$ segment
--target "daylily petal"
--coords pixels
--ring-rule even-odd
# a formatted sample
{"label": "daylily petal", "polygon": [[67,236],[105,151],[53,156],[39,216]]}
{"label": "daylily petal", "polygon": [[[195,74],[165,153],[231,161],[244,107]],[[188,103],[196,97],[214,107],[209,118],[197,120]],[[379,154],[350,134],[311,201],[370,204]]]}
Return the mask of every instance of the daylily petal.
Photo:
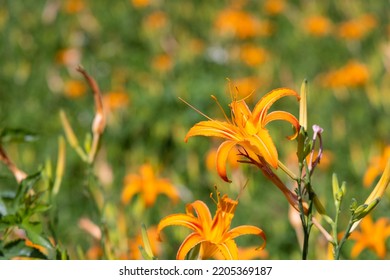
{"label": "daylily petal", "polygon": [[227,182],[231,182],[228,178],[226,173],[226,165],[229,154],[231,150],[237,143],[237,141],[224,141],[219,147],[217,151],[216,158],[216,163],[217,171],[219,175],[223,180]]}
{"label": "daylily petal", "polygon": [[278,166],[278,154],[275,146],[270,135],[269,135],[268,131],[264,129],[260,129],[257,134],[252,136],[253,137],[248,137],[248,140],[250,144],[258,149],[258,154],[262,156],[266,162],[270,164],[272,167],[277,168]]}
{"label": "daylily petal", "polygon": [[383,243],[377,243],[375,246],[374,250],[378,256],[379,257],[382,259],[384,259],[386,255],[386,248],[385,243],[381,242]]}
{"label": "daylily petal", "polygon": [[161,230],[168,226],[177,225],[186,227],[194,231],[199,231],[202,227],[201,223],[200,225],[197,218],[193,216],[191,216],[184,214],[173,214],[167,216],[160,221],[157,228],[157,235],[159,236]]}
{"label": "daylily petal", "polygon": [[351,256],[352,258],[356,258],[363,250],[366,246],[366,244],[361,242],[357,242],[354,246],[351,251]]}
{"label": "daylily petal", "polygon": [[229,240],[225,242],[220,244],[217,244],[218,248],[225,258],[227,260],[238,260],[238,249],[236,244],[234,240]]}
{"label": "daylily petal", "polygon": [[160,179],[158,183],[158,191],[168,196],[172,201],[177,202],[177,201],[179,198],[179,194],[176,188],[167,180]]}
{"label": "daylily petal", "polygon": [[242,128],[243,127],[245,127],[246,122],[250,119],[252,114],[245,101],[243,100],[239,100],[241,101],[234,101],[230,104],[231,110],[234,116],[233,118],[236,125]]}
{"label": "daylily petal", "polygon": [[211,225],[212,221],[212,217],[210,212],[207,206],[203,201],[198,200],[186,206],[187,215],[189,213],[193,214],[192,213],[192,211],[195,211],[198,219],[197,223],[201,225],[203,230],[204,231],[209,229]]}
{"label": "daylily petal", "polygon": [[362,219],[360,226],[360,231],[355,231],[351,233],[350,238],[351,239],[356,241],[352,249],[351,254],[352,257],[356,257],[366,248],[373,251],[376,255],[382,259],[386,257],[386,241],[390,234],[390,227],[388,218],[383,217],[374,222],[371,216],[372,215],[368,215]]}
{"label": "daylily petal", "polygon": [[263,120],[267,114],[268,110],[272,105],[275,102],[279,99],[285,96],[296,96],[299,101],[300,96],[293,90],[288,88],[281,88],[273,90],[260,99],[258,103],[256,104],[252,113],[253,118],[254,122],[260,125],[262,124]]}
{"label": "daylily petal", "polygon": [[124,187],[121,196],[121,201],[125,204],[131,200],[136,193],[140,193],[140,196],[145,206],[150,207],[156,202],[157,196],[161,193],[165,194],[175,202],[179,197],[178,193],[174,186],[168,179],[156,177],[153,167],[149,164],[144,164],[139,167],[139,172],[136,174],[128,174],[124,179]]}
{"label": "daylily petal", "polygon": [[264,242],[262,244],[258,249],[262,249],[265,247],[266,243],[266,238],[265,234],[263,230],[255,226],[245,225],[241,226],[239,226],[232,229],[228,232],[229,236],[233,239],[239,236],[249,234],[256,235],[262,238]]}
{"label": "daylily petal", "polygon": [[237,127],[227,122],[220,121],[216,121],[212,120],[214,121],[202,121],[194,125],[189,131],[185,137],[185,142],[187,142],[188,138],[194,136],[207,136],[220,137],[228,139],[232,139],[239,140],[239,138],[237,138]]}
{"label": "daylily petal", "polygon": [[264,118],[263,123],[264,126],[268,123],[275,120],[284,120],[291,123],[294,127],[295,129],[295,133],[287,138],[290,140],[295,139],[298,134],[300,125],[298,120],[295,116],[290,113],[283,111],[275,111],[270,113]]}
{"label": "daylily petal", "polygon": [[201,244],[201,249],[199,255],[202,260],[213,258],[215,254],[219,252],[219,250],[218,246],[214,243],[208,242],[210,241],[206,241]]}
{"label": "daylily petal", "polygon": [[123,204],[127,204],[132,198],[136,193],[140,192],[141,186],[141,181],[139,177],[137,176],[132,176],[131,175],[132,179],[128,178],[125,179],[125,185],[122,191],[121,197],[121,201]]}
{"label": "daylily petal", "polygon": [[197,233],[191,233],[191,234],[186,237],[186,238],[182,243],[179,249],[178,250],[176,258],[178,260],[184,260],[189,251],[198,244],[206,240]]}
{"label": "daylily petal", "polygon": [[157,183],[158,182],[149,180],[146,178],[145,177],[142,183],[143,185],[143,189],[142,196],[146,206],[148,207],[152,206],[155,202],[157,198],[158,193],[157,192],[157,187],[156,185]]}

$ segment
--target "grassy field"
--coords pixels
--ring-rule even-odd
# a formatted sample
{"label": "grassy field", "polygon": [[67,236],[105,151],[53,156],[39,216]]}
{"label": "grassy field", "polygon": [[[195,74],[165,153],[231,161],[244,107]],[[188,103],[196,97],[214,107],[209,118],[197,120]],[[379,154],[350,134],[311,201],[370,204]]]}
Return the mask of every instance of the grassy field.
{"label": "grassy field", "polygon": [[[201,199],[214,215],[217,205],[209,196],[217,190],[233,199],[240,197],[231,226],[253,225],[265,231],[267,243],[263,251],[239,252],[239,258],[284,259],[301,259],[301,251],[297,236],[300,226],[289,213],[289,204],[281,192],[254,165],[240,164],[234,158],[228,165],[228,176],[234,181],[228,184],[218,176],[213,155],[223,139],[191,136],[186,143],[184,138],[192,126],[207,119],[180,99],[184,100],[212,119],[224,119],[219,103],[229,118],[232,95],[245,100],[251,110],[262,96],[276,88],[289,88],[299,93],[303,80],[308,80],[308,135],[313,136],[311,126],[316,124],[322,127],[323,152],[321,161],[310,181],[331,218],[335,215],[331,175],[336,173],[340,182],[345,181],[347,190],[340,209],[339,232],[345,231],[350,215],[349,207],[353,198],[361,205],[374,188],[390,157],[390,7],[388,1],[283,1],[214,1],[114,0],[108,5],[102,1],[80,0],[15,1],[0,0],[0,147],[2,151],[0,169],[0,258],[143,259],[138,246],[145,247],[140,236],[142,225],[146,226],[154,257],[161,259],[175,259],[178,248],[190,231],[182,226],[163,229],[163,242],[156,241],[156,225],[167,215],[185,212],[185,205]],[[341,252],[341,259],[390,259],[389,191],[387,191],[376,208],[355,231],[360,234],[347,241]],[[277,121],[266,125],[278,151],[280,161],[297,173],[297,141],[285,139],[292,132],[289,123]],[[325,259],[329,257],[329,245],[317,228],[312,227],[308,259]],[[299,102],[293,97],[285,97],[275,103],[269,111],[282,110],[299,117]],[[91,86],[77,69],[80,64],[96,82],[101,92],[104,111],[97,110]],[[263,241],[249,234],[236,240],[238,248],[259,247]],[[78,141],[79,153],[66,134],[60,112],[66,117]],[[100,112],[106,120],[104,131],[97,132],[91,123]],[[276,172],[290,189],[294,186],[293,181],[278,168]],[[328,232],[332,229],[315,210],[313,214]],[[89,160],[93,144],[93,139],[98,141],[98,153]],[[15,172],[7,159],[22,173]],[[371,219],[379,224],[370,224]]]}

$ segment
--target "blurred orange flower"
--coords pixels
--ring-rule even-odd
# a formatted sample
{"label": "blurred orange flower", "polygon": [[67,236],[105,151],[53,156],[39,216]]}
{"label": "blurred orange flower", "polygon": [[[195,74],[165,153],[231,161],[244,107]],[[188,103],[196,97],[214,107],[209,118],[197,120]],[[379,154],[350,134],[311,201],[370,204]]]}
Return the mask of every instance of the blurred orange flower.
{"label": "blurred orange flower", "polygon": [[66,81],[64,85],[64,94],[69,97],[72,98],[77,98],[82,96],[85,95],[87,88],[84,82],[79,80],[68,80],[70,81]]}
{"label": "blurred orange flower", "polygon": [[75,68],[80,64],[81,60],[81,55],[82,57],[80,50],[76,48],[66,48],[58,51],[56,55],[56,62],[59,64],[66,65],[66,66]]}
{"label": "blurred orange flower", "polygon": [[321,77],[322,84],[327,87],[333,88],[346,87],[353,87],[365,85],[367,83],[369,76],[369,72],[367,66],[355,60],[351,60],[344,66],[339,69],[323,74]]}
{"label": "blurred orange flower", "polygon": [[240,226],[230,229],[231,224],[238,202],[237,200],[233,200],[226,195],[221,198],[219,193],[217,193],[217,210],[213,219],[208,207],[203,201],[198,200],[186,205],[186,214],[172,214],[162,219],[158,226],[157,231],[158,235],[165,227],[174,225],[187,227],[193,231],[183,242],[178,250],[176,259],[183,260],[191,249],[200,243],[200,251],[199,258],[204,259],[212,258],[217,252],[221,253],[225,259],[238,260],[238,249],[234,239],[239,236],[247,234],[257,235],[264,240],[263,244],[257,250],[264,249],[266,242],[264,231],[257,227],[249,225]]}
{"label": "blurred orange flower", "polygon": [[168,20],[166,15],[164,12],[160,11],[156,11],[154,12],[153,12],[146,17],[144,21],[145,27],[149,29],[160,29],[167,25]]}
{"label": "blurred orange flower", "polygon": [[[333,153],[327,150],[326,150],[322,152],[322,154],[320,162],[317,166],[319,168],[324,170],[328,169],[331,164],[333,161],[334,157]],[[314,151],[313,155],[313,159],[315,159],[317,157],[318,153],[318,151]],[[306,159],[307,161],[308,163],[310,159],[310,154],[309,154]],[[296,154],[295,155],[296,157]]]}
{"label": "blurred orange flower", "polygon": [[354,19],[341,23],[338,28],[338,35],[342,38],[350,40],[357,40],[361,39],[365,36],[377,26],[377,20],[374,15],[368,14],[366,14]]}
{"label": "blurred orange flower", "polygon": [[271,35],[272,31],[270,22],[266,21],[260,21],[248,13],[244,11],[243,11],[230,8],[223,10],[218,14],[215,22],[215,26],[219,34],[226,35],[235,36],[241,39],[249,38],[257,36],[267,36]]}
{"label": "blurred orange flower", "polygon": [[299,129],[299,123],[295,116],[285,111],[276,111],[267,113],[272,104],[282,97],[287,96],[295,96],[299,101],[299,95],[293,90],[286,88],[280,88],[272,91],[267,94],[260,99],[251,113],[244,99],[238,100],[234,99],[230,105],[232,120],[220,121],[212,119],[208,117],[209,121],[202,121],[194,125],[186,135],[185,140],[186,142],[190,136],[208,136],[225,138],[226,140],[219,146],[217,154],[217,169],[218,173],[223,180],[230,182],[226,174],[226,162],[231,149],[237,145],[241,146],[246,152],[252,154],[251,158],[257,161],[259,157],[263,158],[268,164],[275,168],[278,168],[278,153],[271,137],[268,131],[265,127],[269,122],[276,120],[284,120],[292,124],[295,128],[295,133],[289,139],[295,138]]}
{"label": "blurred orange flower", "polygon": [[234,79],[232,82],[233,86],[238,89],[236,92],[237,96],[241,98],[245,98],[245,100],[252,102],[254,97],[254,91],[258,89],[261,82],[261,81],[258,77],[254,76],[247,76],[249,77],[245,77]]}
{"label": "blurred orange flower", "polygon": [[152,64],[153,68],[160,72],[166,72],[172,69],[173,63],[172,58],[167,54],[162,54],[153,58]]}
{"label": "blurred orange flower", "polygon": [[134,7],[138,8],[142,8],[146,7],[150,5],[150,0],[131,0],[132,3]]}
{"label": "blurred orange flower", "polygon": [[264,63],[266,59],[267,55],[267,51],[264,49],[260,47],[255,47],[257,46],[247,44],[242,47],[241,48],[240,52],[240,56],[243,62],[252,67],[257,66]]}
{"label": "blurred orange flower", "polygon": [[150,207],[154,204],[157,198],[158,194],[164,194],[169,197],[172,201],[176,203],[179,198],[179,194],[177,190],[173,184],[169,180],[165,178],[160,178],[156,177],[154,170],[150,164],[143,164],[139,169],[139,174],[129,174],[125,177],[124,182],[124,188],[122,192],[121,199],[122,203],[126,204],[130,202],[134,195],[140,193],[145,206]]}
{"label": "blurred orange flower", "polygon": [[349,238],[356,241],[353,247],[351,253],[351,257],[355,258],[366,248],[374,252],[379,258],[384,259],[386,255],[386,241],[390,234],[390,223],[389,219],[384,217],[380,218],[374,223],[371,215],[367,215],[362,221],[360,226],[361,230],[352,232]]}
{"label": "blurred orange flower", "polygon": [[118,92],[110,92],[104,95],[103,98],[104,108],[107,108],[108,111],[114,111],[118,109],[123,108],[127,106],[129,102],[129,95],[125,93],[120,91]]}
{"label": "blurred orange flower", "polygon": [[84,0],[66,0],[64,3],[64,11],[67,13],[72,14],[77,13],[81,11],[85,8],[85,4]]}
{"label": "blurred orange flower", "polygon": [[363,180],[363,184],[365,187],[369,187],[374,181],[377,176],[381,174],[384,170],[386,165],[390,158],[390,145],[388,145],[384,150],[381,156],[376,156],[371,159],[370,162],[369,166],[366,171]]}
{"label": "blurred orange flower", "polygon": [[266,13],[271,15],[275,15],[279,14],[283,12],[285,8],[285,1],[283,0],[266,0],[264,4],[264,9]]}
{"label": "blurred orange flower", "polygon": [[311,16],[305,19],[303,23],[303,25],[307,32],[312,35],[320,37],[329,34],[332,28],[332,24],[330,20],[324,16],[316,15],[315,16]]}

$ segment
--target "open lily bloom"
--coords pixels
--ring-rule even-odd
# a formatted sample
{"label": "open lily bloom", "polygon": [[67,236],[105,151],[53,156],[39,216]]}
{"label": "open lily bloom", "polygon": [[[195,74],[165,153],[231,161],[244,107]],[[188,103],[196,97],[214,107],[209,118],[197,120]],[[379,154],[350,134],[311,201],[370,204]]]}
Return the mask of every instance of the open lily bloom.
{"label": "open lily bloom", "polygon": [[388,218],[383,217],[374,222],[370,214],[363,219],[361,223],[361,230],[352,232],[350,238],[351,239],[356,241],[352,249],[351,254],[352,257],[355,258],[366,248],[372,250],[379,258],[384,259],[386,256],[386,241],[390,236],[390,222]]}
{"label": "open lily bloom", "polygon": [[258,249],[264,249],[266,237],[263,230],[255,226],[247,225],[240,226],[230,229],[231,222],[234,216],[235,210],[238,204],[238,200],[233,200],[225,194],[221,199],[218,192],[218,197],[217,210],[213,219],[206,204],[199,200],[186,205],[186,214],[172,214],[162,219],[159,224],[157,229],[158,235],[165,227],[174,225],[183,226],[190,229],[194,232],[189,234],[183,242],[178,250],[176,258],[179,260],[183,260],[191,249],[200,243],[200,249],[199,258],[206,259],[213,257],[219,251],[225,259],[229,259],[238,260],[238,249],[234,239],[239,236],[247,234],[252,234],[261,237],[264,241]]}
{"label": "open lily bloom", "polygon": [[299,130],[299,122],[295,116],[285,111],[275,111],[268,113],[269,109],[274,102],[285,96],[295,96],[299,101],[299,95],[293,90],[286,88],[280,88],[272,91],[267,94],[260,99],[251,112],[244,99],[238,100],[233,100],[230,105],[231,113],[231,120],[221,121],[215,120],[210,118],[206,121],[202,121],[196,124],[190,129],[185,138],[186,142],[190,136],[207,136],[220,137],[226,139],[219,147],[216,158],[216,164],[218,173],[223,180],[229,182],[226,172],[226,162],[230,151],[234,146],[238,145],[245,149],[247,155],[257,162],[259,156],[268,164],[274,168],[278,168],[278,154],[274,143],[268,131],[265,127],[269,122],[276,120],[283,120],[292,124],[295,129],[295,133],[288,139],[295,139]]}
{"label": "open lily bloom", "polygon": [[162,178],[157,177],[151,165],[149,164],[143,164],[139,169],[139,174],[129,174],[125,176],[124,183],[124,187],[122,192],[121,199],[122,203],[125,204],[129,203],[132,199],[135,194],[140,193],[145,206],[149,207],[153,206],[156,201],[157,197],[160,193],[164,194],[170,198],[173,202],[177,202],[179,198],[179,192],[175,187],[168,179]]}

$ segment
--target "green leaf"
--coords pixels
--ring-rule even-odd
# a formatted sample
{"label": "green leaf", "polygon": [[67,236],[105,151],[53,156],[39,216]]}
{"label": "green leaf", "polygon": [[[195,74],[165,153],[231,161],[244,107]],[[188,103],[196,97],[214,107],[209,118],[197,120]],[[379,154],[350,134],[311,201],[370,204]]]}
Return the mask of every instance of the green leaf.
{"label": "green leaf", "polygon": [[39,205],[33,208],[34,213],[45,212],[51,208],[53,207],[50,205],[42,204],[40,205]]}
{"label": "green leaf", "polygon": [[26,246],[25,241],[26,240],[20,239],[7,243],[3,248],[0,248],[0,259],[4,260],[8,260],[17,257],[26,257],[36,259],[47,259],[47,257],[41,252],[37,249],[32,247]]}
{"label": "green leaf", "polygon": [[1,131],[0,136],[0,142],[4,143],[15,142],[32,142],[37,140],[38,136],[34,133],[30,131],[23,129],[13,128],[15,129],[10,128],[6,128]]}
{"label": "green leaf", "polygon": [[29,240],[33,243],[37,245],[39,245],[47,249],[49,258],[52,259],[54,258],[56,254],[55,249],[52,245],[48,239],[41,235],[42,227],[41,229],[41,224],[37,223],[34,224],[29,222],[26,220],[19,226],[23,229],[24,229]]}
{"label": "green leaf", "polygon": [[8,227],[13,225],[17,225],[21,222],[21,218],[17,215],[13,215],[8,214],[10,215],[6,215],[2,217],[1,216],[0,223],[0,230],[2,230]]}
{"label": "green leaf", "polygon": [[301,127],[300,131],[297,138],[298,143],[297,148],[297,154],[299,163],[303,163],[303,162],[312,149],[312,144],[313,146],[312,140],[309,139],[308,136],[307,132]]}
{"label": "green leaf", "polygon": [[67,251],[64,249],[58,248],[57,246],[56,251],[56,260],[68,260],[70,259],[68,253],[67,255]]}
{"label": "green leaf", "polygon": [[0,196],[0,219],[3,215],[4,216],[8,214],[7,207],[4,202],[2,198]]}
{"label": "green leaf", "polygon": [[30,175],[22,181],[19,187],[14,200],[14,207],[17,208],[21,204],[29,190],[33,188],[33,187],[36,183],[41,177],[41,173],[40,171],[36,173],[31,175]]}
{"label": "green leaf", "polygon": [[144,260],[154,260],[154,257],[148,255],[145,250],[142,246],[140,246],[138,247],[142,256]]}

